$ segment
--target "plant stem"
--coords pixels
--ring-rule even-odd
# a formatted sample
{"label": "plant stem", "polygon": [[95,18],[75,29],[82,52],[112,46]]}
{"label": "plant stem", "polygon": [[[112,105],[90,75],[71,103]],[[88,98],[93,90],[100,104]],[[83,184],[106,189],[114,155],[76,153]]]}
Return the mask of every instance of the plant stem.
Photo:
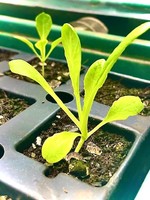
{"label": "plant stem", "polygon": [[[55,93],[51,88],[49,85],[47,86],[49,87],[45,88],[42,86],[54,99],[56,102],[60,107],[61,109],[62,107],[62,109],[70,118],[77,126],[80,130],[80,124],[78,120],[77,119],[68,108],[62,101]],[[47,82],[45,83],[49,84]]]}
{"label": "plant stem", "polygon": [[89,116],[93,102],[93,100],[95,96],[96,93],[92,91],[91,90],[91,95],[89,99],[86,99],[86,103],[84,100],[84,104],[82,112],[82,117],[80,121],[81,125],[81,129],[82,137],[86,138],[85,139],[85,141],[88,137],[88,122]]}
{"label": "plant stem", "polygon": [[85,140],[81,135],[81,137],[77,146],[75,150],[75,152],[77,152],[78,153],[83,145],[85,141]]}
{"label": "plant stem", "polygon": [[42,76],[45,77],[45,62],[42,61],[41,63],[42,69]]}
{"label": "plant stem", "polygon": [[108,122],[104,120],[97,125],[97,126],[88,133],[88,137],[89,137],[99,129]]}

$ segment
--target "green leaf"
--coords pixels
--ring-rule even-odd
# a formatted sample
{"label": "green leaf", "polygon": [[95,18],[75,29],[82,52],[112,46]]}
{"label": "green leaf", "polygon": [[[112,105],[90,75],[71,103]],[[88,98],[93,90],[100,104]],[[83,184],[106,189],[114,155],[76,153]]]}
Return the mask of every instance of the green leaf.
{"label": "green leaf", "polygon": [[13,60],[9,62],[9,66],[11,71],[14,73],[15,73],[28,77],[32,79],[41,85],[45,91],[51,95],[55,100],[57,103],[72,120],[77,126],[78,128],[79,126],[79,122],[75,116],[72,113],[65,105],[61,100],[55,93],[48,83],[44,78],[35,68],[25,61],[23,60],[17,59],[19,60]]}
{"label": "green leaf", "polygon": [[128,34],[122,41],[113,51],[108,58],[105,64],[107,66],[107,70],[110,71],[113,66],[118,59],[119,57],[128,46],[137,38],[144,33],[149,29],[150,29],[150,22],[146,22],[142,24],[137,27]]}
{"label": "green leaf", "polygon": [[59,43],[61,43],[62,40],[61,37],[57,39],[51,43],[51,47],[48,53],[47,52],[46,59],[47,59],[54,49]]}
{"label": "green leaf", "polygon": [[46,139],[42,147],[42,155],[45,160],[49,163],[55,163],[59,161],[65,157],[68,154],[72,147],[75,139],[80,135],[79,133],[71,132],[62,132],[60,133],[54,134],[53,136]]}
{"label": "green leaf", "polygon": [[21,36],[17,35],[19,36],[15,36],[13,37],[21,41],[27,45],[35,54],[39,57],[39,56],[35,49],[33,44],[27,39],[25,37]]}
{"label": "green leaf", "polygon": [[93,102],[94,99],[98,89],[102,86],[105,81],[107,77],[107,74],[103,72],[105,71],[104,66],[105,60],[103,59],[99,59],[101,60],[98,60],[91,65],[86,74],[84,80],[84,89],[85,93],[84,98],[83,115],[85,117],[81,118],[83,119],[83,122],[82,122],[84,125],[88,123],[88,118]]}
{"label": "green leaf", "polygon": [[79,82],[81,67],[81,47],[80,40],[75,30],[72,26],[68,24],[64,24],[62,28],[62,30],[61,34],[63,47],[64,47],[65,55],[69,69],[69,72],[71,80],[74,93],[75,96],[78,113],[79,119],[81,118],[81,106],[80,97]]}
{"label": "green leaf", "polygon": [[43,12],[41,13],[37,16],[35,20],[36,20],[36,28],[39,35],[42,40],[48,39],[47,38],[50,32],[52,24],[52,21],[51,16]]}
{"label": "green leaf", "polygon": [[107,115],[103,121],[102,123],[106,123],[118,120],[124,120],[128,118],[129,116],[133,116],[138,114],[139,113],[143,110],[144,106],[139,97],[133,96],[125,96],[118,99],[118,100],[114,102],[109,110]]}
{"label": "green leaf", "polygon": [[43,47],[47,46],[45,45],[49,43],[48,42],[47,40],[41,40],[37,41],[35,45],[37,49],[38,48],[40,51]]}
{"label": "green leaf", "polygon": [[40,50],[41,56],[41,61],[44,62],[45,62],[46,58],[46,55],[45,57],[46,51],[45,53],[46,49],[46,45],[48,44],[48,41],[45,39],[46,40],[42,39],[44,40],[40,40],[35,44],[36,48]]}
{"label": "green leaf", "polygon": [[70,75],[75,93],[78,92],[79,83],[79,79],[81,67],[81,46],[79,38],[76,32],[71,25],[67,24],[64,24],[62,28],[62,43],[64,48],[65,54],[69,69]]}
{"label": "green leaf", "polygon": [[143,110],[144,106],[139,97],[133,96],[124,96],[122,97],[121,97],[116,101],[113,103],[108,112],[106,116],[101,123],[100,123],[92,130],[88,133],[88,137],[89,137],[94,133],[100,128],[107,123],[112,122],[118,120],[124,120],[131,116],[137,115],[139,113]]}
{"label": "green leaf", "polygon": [[100,59],[100,60],[95,61],[90,67],[87,72],[84,79],[84,88],[85,94],[84,101],[86,101],[86,99],[93,99],[95,96],[95,94],[100,87],[102,87],[102,86],[105,81],[107,77],[107,74],[104,74],[104,69],[105,71],[104,65],[105,61],[104,59]]}
{"label": "green leaf", "polygon": [[14,73],[20,74],[20,75],[28,77],[39,83],[47,92],[51,92],[48,90],[50,90],[50,86],[49,85],[44,78],[35,68],[25,61],[20,59],[16,59],[18,60],[13,60],[9,62],[10,70]]}

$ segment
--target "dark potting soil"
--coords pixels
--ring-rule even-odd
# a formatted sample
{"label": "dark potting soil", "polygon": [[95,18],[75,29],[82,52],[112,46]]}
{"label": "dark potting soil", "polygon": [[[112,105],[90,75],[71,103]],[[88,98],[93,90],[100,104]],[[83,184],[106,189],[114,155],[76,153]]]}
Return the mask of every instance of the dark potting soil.
{"label": "dark potting soil", "polygon": [[[57,176],[61,172],[69,174],[79,178],[83,181],[92,185],[98,187],[105,185],[116,171],[123,161],[127,155],[132,145],[134,139],[129,136],[124,136],[118,133],[111,133],[105,130],[99,130],[88,139],[85,143],[79,154],[72,153],[68,155],[69,161],[64,159],[59,162],[49,166],[48,167],[45,173],[49,178]],[[24,150],[17,149],[27,156],[32,158],[47,165],[46,161],[42,158],[41,153],[41,149],[42,145],[46,138],[56,133],[63,131],[78,131],[77,127],[73,123],[66,115],[62,110],[56,116],[53,122],[50,123],[48,129],[41,132],[39,136],[33,141],[30,147]],[[97,123],[97,121],[93,119],[90,120],[89,130],[93,128]],[[74,145],[72,151],[74,151],[76,145]],[[77,141],[74,142],[77,144]]]}
{"label": "dark potting soil", "polygon": [[[150,85],[149,87],[141,88],[135,87],[131,84],[132,85],[127,85],[121,81],[123,81],[123,79],[118,80],[114,80],[111,78],[107,78],[107,79],[103,86],[98,91],[95,98],[95,101],[106,105],[111,106],[116,99],[117,101],[120,97],[128,95],[139,96],[144,105],[144,108],[143,111],[139,114],[145,116],[149,116],[150,114]],[[83,93],[82,91],[81,96],[84,96],[84,92]]]}
{"label": "dark potting soil", "polygon": [[4,49],[0,49],[0,61],[9,61],[11,57],[17,54],[17,52],[12,51]]}
{"label": "dark potting soil", "polygon": [[0,125],[2,125],[9,120],[14,117],[25,109],[29,106],[28,102],[20,98],[8,96],[10,95],[5,92],[6,91],[0,90]]}
{"label": "dark potting soil", "polygon": [[[58,61],[51,60],[47,60],[46,62],[45,69],[45,78],[53,88],[55,88],[64,83],[68,80],[70,79],[68,68],[66,64]],[[17,79],[24,80],[29,82],[36,83],[33,80],[28,78],[24,76],[21,76],[17,74],[12,73],[11,71],[7,71],[6,73],[5,71],[5,75],[7,75]],[[35,58],[28,62],[33,66],[41,73],[42,66],[41,68],[40,62],[38,58]]]}

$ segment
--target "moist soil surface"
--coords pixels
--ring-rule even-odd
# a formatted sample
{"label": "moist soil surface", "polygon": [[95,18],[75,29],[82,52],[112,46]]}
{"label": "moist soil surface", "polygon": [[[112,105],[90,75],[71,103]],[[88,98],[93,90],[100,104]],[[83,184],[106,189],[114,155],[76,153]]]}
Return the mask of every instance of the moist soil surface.
{"label": "moist soil surface", "polygon": [[8,50],[4,49],[0,49],[0,61],[9,61],[11,57],[17,54],[18,53]]}
{"label": "moist soil surface", "polygon": [[[70,79],[70,78],[67,65],[64,63],[57,61],[52,60],[48,60],[46,61],[45,70],[45,78],[49,83],[52,87],[53,88],[55,88],[64,83],[68,80]],[[5,75],[7,75],[17,79],[26,81],[30,82],[35,83],[33,80],[28,78],[24,76],[21,76],[17,74],[12,73],[11,71],[7,71],[6,73],[5,71]],[[41,73],[42,66],[41,68],[40,62],[38,58],[35,58],[28,62],[33,66]]]}
{"label": "moist soil surface", "polygon": [[[92,185],[98,187],[105,185],[116,171],[123,161],[127,155],[132,145],[134,139],[130,136],[124,136],[118,130],[115,134],[115,131],[109,132],[106,130],[99,130],[88,139],[85,143],[79,154],[74,153],[70,153],[67,157],[59,162],[52,165],[48,165],[41,155],[41,149],[42,145],[46,138],[56,133],[63,131],[78,131],[77,127],[70,120],[63,111],[59,111],[56,116],[53,122],[48,123],[49,129],[42,131],[32,143],[30,147],[26,149],[22,150],[23,143],[19,148],[18,146],[18,151],[23,152],[23,154],[47,165],[48,167],[45,173],[45,175],[51,178],[56,176],[61,172],[69,174],[78,178],[83,181]],[[90,119],[89,130],[93,128],[97,123],[97,121],[93,119]],[[76,140],[74,146],[70,152],[73,152],[77,143]]]}
{"label": "moist soil surface", "polygon": [[2,125],[9,120],[14,117],[28,107],[29,105],[26,101],[20,98],[14,97],[12,97],[4,91],[2,90],[0,90],[0,125]]}

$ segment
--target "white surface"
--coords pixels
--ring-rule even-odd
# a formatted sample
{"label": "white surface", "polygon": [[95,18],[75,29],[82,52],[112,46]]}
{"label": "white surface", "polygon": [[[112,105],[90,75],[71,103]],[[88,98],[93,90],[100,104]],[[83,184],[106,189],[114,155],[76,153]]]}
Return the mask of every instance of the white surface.
{"label": "white surface", "polygon": [[140,189],[135,199],[136,200],[150,200],[150,171],[149,171]]}

